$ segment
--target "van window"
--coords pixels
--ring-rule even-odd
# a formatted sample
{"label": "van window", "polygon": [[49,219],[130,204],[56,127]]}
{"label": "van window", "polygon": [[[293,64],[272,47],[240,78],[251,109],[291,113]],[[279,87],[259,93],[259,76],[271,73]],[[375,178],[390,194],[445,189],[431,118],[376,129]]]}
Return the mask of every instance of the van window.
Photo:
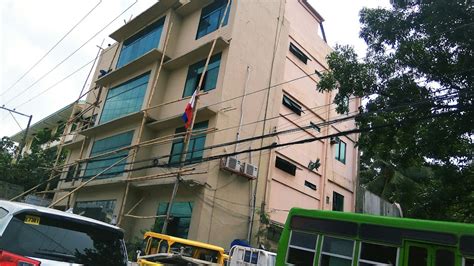
{"label": "van window", "polygon": [[8,211],[5,209],[1,207],[0,208],[0,219],[4,217],[8,214]]}
{"label": "van window", "polygon": [[6,250],[23,256],[88,265],[126,265],[127,258],[123,240],[123,233],[114,229],[99,225],[76,220],[71,218],[61,216],[32,213],[23,212],[14,216],[6,228],[0,240],[0,250]]}

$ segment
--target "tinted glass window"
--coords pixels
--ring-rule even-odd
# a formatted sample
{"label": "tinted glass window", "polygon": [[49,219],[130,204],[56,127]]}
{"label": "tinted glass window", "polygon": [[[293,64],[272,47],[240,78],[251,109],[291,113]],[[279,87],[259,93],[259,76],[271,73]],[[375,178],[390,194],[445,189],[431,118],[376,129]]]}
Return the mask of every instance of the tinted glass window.
{"label": "tinted glass window", "polygon": [[[218,29],[220,23],[224,15],[228,0],[215,0],[215,1],[202,9],[201,16],[196,37],[198,39]],[[223,24],[223,26],[227,25],[229,14],[230,8],[230,4],[229,6]]]}
{"label": "tinted glass window", "polygon": [[410,246],[409,249],[408,266],[426,266],[427,264],[428,256],[428,252],[426,248],[414,246]]}
{"label": "tinted glass window", "polygon": [[121,67],[129,62],[138,58],[154,48],[157,48],[159,44],[163,27],[164,19],[160,19],[160,20],[147,27],[125,41],[124,41],[117,64],[117,68]]}
{"label": "tinted glass window", "polygon": [[285,95],[283,95],[282,102],[282,104],[291,110],[298,115],[302,116],[301,115],[302,111],[302,107],[294,101],[287,96]]}
{"label": "tinted glass window", "polygon": [[344,209],[344,196],[336,192],[333,192],[333,206],[332,210],[335,211],[343,211]]}
{"label": "tinted glass window", "polygon": [[336,143],[335,148],[335,159],[345,164],[346,160],[346,144],[344,141],[340,140]]}
{"label": "tinted glass window", "polygon": [[[133,134],[133,130],[128,132],[122,133],[117,135],[102,139],[94,142],[90,155],[91,157],[102,154],[130,145],[132,140]],[[128,150],[123,150],[123,151],[89,160],[87,164],[85,173],[85,177],[93,177],[128,155]],[[121,173],[124,169],[126,164],[126,160],[121,160],[123,161],[101,174],[101,177],[109,177],[114,176]]]}
{"label": "tinted glass window", "polygon": [[331,266],[348,265],[348,266],[352,265],[352,260],[354,245],[354,241],[352,240],[341,239],[332,237],[325,236],[324,238],[322,250],[321,263],[322,266]]}
{"label": "tinted glass window", "polygon": [[307,62],[309,58],[297,47],[292,43],[290,43],[289,49],[292,54],[293,54],[300,60],[304,63],[307,64]]}
{"label": "tinted glass window", "polygon": [[317,235],[305,233],[304,232],[292,231],[291,239],[290,241],[290,245],[310,249],[312,250],[315,249],[317,239]]}
{"label": "tinted glass window", "polygon": [[436,266],[454,266],[455,260],[454,254],[453,251],[441,249],[437,250],[436,251]]}
{"label": "tinted glass window", "polygon": [[123,242],[123,237],[121,232],[115,232],[111,229],[98,225],[80,223],[74,220],[61,217],[22,213],[15,216],[11,221],[0,239],[0,250],[6,250],[20,255],[87,265],[126,265],[127,258]]}
{"label": "tinted glass window", "polygon": [[296,175],[296,169],[297,169],[296,165],[295,165],[288,161],[277,156],[276,159],[275,163],[275,167],[290,174],[294,176]]}
{"label": "tinted glass window", "polygon": [[[192,136],[189,141],[188,147],[187,154],[185,158],[187,164],[192,163],[198,161],[203,158],[206,136],[205,132],[200,134],[198,133]],[[180,135],[182,137],[175,140],[172,146],[171,151],[169,163],[175,165],[180,162],[180,158],[183,148],[183,141],[184,135]],[[193,131],[203,130],[208,128],[208,121],[197,123],[193,126]],[[176,129],[176,134],[185,133],[185,127]]]}
{"label": "tinted glass window", "polygon": [[[176,202],[172,204],[171,215],[171,220],[168,224],[167,230],[167,234],[170,235],[182,238],[187,238],[189,230],[192,214],[194,202]],[[158,218],[155,220],[154,231],[157,232],[161,232],[165,218]],[[158,208],[157,215],[166,215],[167,210],[169,203],[160,203]]]}
{"label": "tinted glass window", "polygon": [[474,259],[463,259],[465,260],[464,262],[464,266],[474,266]]}
{"label": "tinted glass window", "polygon": [[361,245],[361,251],[359,265],[361,266],[365,266],[378,265],[382,263],[390,265],[395,265],[397,260],[397,248],[395,247],[385,246],[376,244],[366,243],[362,242]]}
{"label": "tinted glass window", "polygon": [[0,218],[1,218],[5,217],[8,213],[9,212],[5,209],[0,207]]}
{"label": "tinted glass window", "polygon": [[[201,86],[201,91],[207,92],[216,88],[220,65],[221,55],[220,53],[211,57]],[[203,60],[189,66],[185,86],[183,93],[183,97],[191,96],[194,92],[199,84],[200,79],[203,72],[206,60]]]}
{"label": "tinted glass window", "polygon": [[149,73],[139,76],[119,85],[119,86],[110,89],[105,100],[100,120],[100,123],[104,123],[124,116],[141,110],[148,83],[149,77]]}
{"label": "tinted glass window", "polygon": [[291,237],[288,251],[288,255],[287,262],[292,264],[299,265],[312,265],[314,260],[316,243],[317,241],[317,235],[303,232],[293,231],[291,233]]}

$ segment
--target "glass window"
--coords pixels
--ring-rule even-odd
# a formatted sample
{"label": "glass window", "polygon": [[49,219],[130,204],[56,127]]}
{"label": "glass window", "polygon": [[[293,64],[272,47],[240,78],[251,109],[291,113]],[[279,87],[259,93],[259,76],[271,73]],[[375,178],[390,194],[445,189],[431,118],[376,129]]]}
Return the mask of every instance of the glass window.
{"label": "glass window", "polygon": [[293,100],[287,96],[285,95],[283,95],[282,104],[291,110],[298,115],[301,116],[302,111],[302,107]]}
{"label": "glass window", "polygon": [[101,116],[100,123],[104,123],[117,118],[136,112],[140,110],[143,104],[143,100],[145,95],[149,77],[149,73],[146,73],[130,80],[116,87],[109,89],[103,108]]}
{"label": "glass window", "polygon": [[343,211],[344,209],[344,196],[336,192],[333,192],[333,205],[332,210],[335,211]]}
{"label": "glass window", "polygon": [[[192,95],[196,89],[199,83],[205,64],[206,60],[203,60],[189,66],[188,72],[184,89],[183,93],[183,97],[187,97]],[[209,62],[208,67],[203,80],[201,91],[208,91],[212,90],[216,88],[217,81],[220,65],[221,55],[220,53],[211,57]]]}
{"label": "glass window", "polygon": [[437,249],[439,250],[436,250],[436,264],[434,265],[439,266],[454,266],[455,262],[455,259],[454,252],[450,250],[441,249]]}
{"label": "glass window", "polygon": [[292,54],[294,55],[305,64],[307,64],[308,59],[309,59],[307,55],[305,54],[297,47],[292,43],[290,43],[289,49]]}
{"label": "glass window", "polygon": [[[133,135],[133,131],[130,131],[123,133],[96,141],[94,143],[90,155],[91,157],[115,150],[124,147],[129,146],[131,143]],[[96,175],[121,159],[128,155],[128,150],[124,150],[119,152],[105,156],[94,159],[88,161],[85,172],[84,177],[88,178],[92,177]],[[125,168],[126,160],[124,160],[105,172],[101,174],[101,177],[111,177],[120,174]]]}
{"label": "glass window", "polygon": [[[197,134],[192,136],[189,143],[186,159],[186,164],[192,163],[198,161],[203,158],[204,149],[205,145],[206,135],[205,133]],[[175,140],[172,146],[170,157],[169,164],[173,165],[177,165],[179,163],[180,157],[183,148],[184,134],[181,139]],[[197,123],[194,126],[193,131],[203,130],[208,128],[208,120],[203,122]],[[176,129],[176,134],[185,132],[184,127]]]}
{"label": "glass window", "polygon": [[147,27],[136,34],[124,41],[117,64],[117,69],[143,55],[149,51],[153,49],[158,47],[160,40],[164,21],[164,17],[156,22]]}
{"label": "glass window", "polygon": [[[227,0],[215,0],[215,1],[202,9],[201,15],[197,32],[196,39],[198,39],[218,29],[220,23],[225,12],[227,4]],[[227,25],[230,11],[230,4],[224,20],[223,26]]]}
{"label": "glass window", "polygon": [[345,164],[346,160],[346,143],[343,141],[339,139],[335,146],[335,155],[336,153],[335,159]]}
{"label": "glass window", "polygon": [[[172,204],[171,215],[171,220],[168,224],[167,230],[166,234],[182,238],[187,238],[189,231],[194,202],[176,202]],[[154,229],[155,232],[161,232],[165,218],[158,218],[155,220]],[[158,207],[157,215],[166,215],[167,210],[169,203],[160,203]]]}
{"label": "glass window", "polygon": [[346,266],[344,265],[350,266],[352,265],[352,261],[354,246],[354,241],[352,240],[341,239],[332,237],[324,236],[322,249],[321,256],[321,266]]}
{"label": "glass window", "polygon": [[276,159],[275,163],[275,167],[285,172],[294,176],[296,175],[296,169],[297,169],[296,165],[295,165],[288,161],[277,156]]}
{"label": "glass window", "polygon": [[6,216],[9,212],[5,209],[1,207],[0,208],[0,218],[2,218]]}
{"label": "glass window", "polygon": [[427,249],[423,247],[413,246],[409,246],[408,266],[426,266],[428,262],[428,251]]}
{"label": "glass window", "polygon": [[471,258],[464,258],[464,262],[463,266],[474,266],[474,258],[470,259]]}
{"label": "glass window", "polygon": [[123,234],[118,230],[96,224],[80,222],[72,219],[61,216],[33,213],[27,213],[23,212],[14,216],[3,233],[0,239],[0,250],[4,250],[24,256],[52,260],[58,260],[71,263],[85,265],[127,265],[127,260],[125,246],[123,240]]}
{"label": "glass window", "polygon": [[309,188],[313,190],[317,190],[317,189],[316,185],[308,181],[305,181],[304,185]]}
{"label": "glass window", "polygon": [[296,231],[291,231],[288,253],[287,258],[287,263],[297,265],[313,265],[314,261],[316,244],[318,236],[314,234]]}
{"label": "glass window", "polygon": [[359,262],[359,266],[375,266],[383,264],[384,265],[392,265],[392,266],[396,265],[398,248],[394,247],[380,245],[362,242],[361,245],[361,250]]}
{"label": "glass window", "polygon": [[113,222],[114,218],[114,214],[113,216],[116,200],[100,200],[98,201],[80,201],[75,204],[73,213],[98,220],[109,223]]}

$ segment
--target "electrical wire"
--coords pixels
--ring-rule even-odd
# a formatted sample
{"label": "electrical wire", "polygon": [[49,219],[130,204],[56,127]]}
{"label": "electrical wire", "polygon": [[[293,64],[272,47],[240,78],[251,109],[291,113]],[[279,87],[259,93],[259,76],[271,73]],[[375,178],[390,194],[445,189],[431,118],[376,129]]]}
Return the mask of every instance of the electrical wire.
{"label": "electrical wire", "polygon": [[89,16],[102,2],[102,0],[99,0],[99,2],[81,18],[67,33],[60,38],[60,40],[55,43],[41,58],[37,61],[19,78],[9,87],[8,87],[4,92],[0,93],[0,96],[2,96],[6,93],[12,88],[28,74],[47,56],[68,36],[71,32]]}
{"label": "electrical wire", "polygon": [[51,73],[71,57],[99,34],[109,26],[116,20],[126,12],[133,6],[138,2],[138,0],[134,0],[136,1],[133,3],[124,10],[117,16],[109,22],[102,28],[75,50],[60,62],[57,64],[51,69],[44,74],[38,79],[30,85],[24,89],[18,94],[13,97],[5,103],[6,105],[23,94],[43,79]]}

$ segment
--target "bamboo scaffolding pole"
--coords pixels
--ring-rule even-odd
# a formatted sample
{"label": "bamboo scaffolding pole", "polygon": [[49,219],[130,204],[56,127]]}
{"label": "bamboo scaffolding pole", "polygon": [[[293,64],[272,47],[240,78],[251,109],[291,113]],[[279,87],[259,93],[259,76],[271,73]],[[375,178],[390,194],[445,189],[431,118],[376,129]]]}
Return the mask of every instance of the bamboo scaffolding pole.
{"label": "bamboo scaffolding pole", "polygon": [[126,214],[126,215],[130,215],[133,211],[145,198],[146,197],[142,197],[137,203],[130,208],[130,209]]}
{"label": "bamboo scaffolding pole", "polygon": [[[63,130],[57,152],[54,164],[54,167],[56,167],[61,157],[62,149],[63,146],[67,135],[66,133],[69,128],[69,127],[74,120],[75,115],[74,114],[74,110],[80,99],[79,97],[73,104],[73,109],[67,122]],[[99,56],[100,52],[103,48],[99,48],[99,49],[89,72],[84,82],[83,87],[80,94],[82,94],[82,92],[86,85],[87,81],[89,78],[93,70]],[[45,190],[48,191],[50,188],[50,183],[48,180]],[[57,169],[53,169],[53,170],[50,176],[51,178],[56,170]],[[101,44],[101,46],[102,46],[105,40],[103,40]],[[47,195],[43,195],[43,199],[45,196]]]}
{"label": "bamboo scaffolding pole", "polygon": [[131,154],[119,160],[100,172],[93,177],[86,181],[76,188],[72,190],[72,191],[61,197],[57,200],[50,204],[48,207],[52,207],[56,205],[58,203],[83,187],[94,180],[99,176],[115,166],[119,163],[123,161],[131,156]]}
{"label": "bamboo scaffolding pole", "polygon": [[[179,169],[181,170],[184,166],[184,160],[186,156],[188,150],[189,142],[191,135],[190,133],[193,129],[198,108],[197,109],[199,99],[198,95],[200,92],[204,79],[205,74],[207,71],[208,66],[216,44],[220,32],[225,20],[230,4],[231,0],[227,0],[227,4],[222,18],[220,22],[219,26],[216,32],[216,36],[213,41],[203,69],[202,74],[200,77],[198,85],[196,89],[196,94],[195,102],[193,108],[193,116],[191,120],[190,126],[186,129],[186,135],[183,144],[183,148],[180,155],[180,164]],[[167,204],[166,217],[162,229],[162,233],[166,235],[168,225],[170,218],[173,203],[175,199],[181,179],[181,175],[178,171],[174,184],[173,189],[170,200],[168,206]]]}
{"label": "bamboo scaffolding pole", "polygon": [[[158,81],[162,68],[164,61],[167,49],[169,39],[173,24],[174,23],[170,23],[167,32],[166,37],[164,43],[162,54],[160,62],[152,84],[150,94],[147,101],[146,106],[147,107],[149,106],[155,93],[156,88]],[[119,212],[119,217],[117,225],[120,226],[121,222],[123,221],[125,205],[126,205],[128,195],[130,188],[130,182],[127,182],[124,194],[122,198],[121,206]],[[143,116],[140,127],[138,132],[137,143],[140,143],[142,137],[145,124],[148,117],[146,108],[143,112]],[[138,144],[132,151],[132,157],[131,161],[132,163],[131,168],[133,168],[134,164],[138,151],[140,147]],[[126,179],[129,179],[133,172],[129,172]]]}
{"label": "bamboo scaffolding pole", "polygon": [[17,199],[22,197],[23,196],[28,194],[36,189],[47,182],[51,181],[61,176],[61,174],[54,175],[56,176],[51,177],[45,181],[44,181],[33,187],[29,189],[10,199],[10,201],[15,201]]}

